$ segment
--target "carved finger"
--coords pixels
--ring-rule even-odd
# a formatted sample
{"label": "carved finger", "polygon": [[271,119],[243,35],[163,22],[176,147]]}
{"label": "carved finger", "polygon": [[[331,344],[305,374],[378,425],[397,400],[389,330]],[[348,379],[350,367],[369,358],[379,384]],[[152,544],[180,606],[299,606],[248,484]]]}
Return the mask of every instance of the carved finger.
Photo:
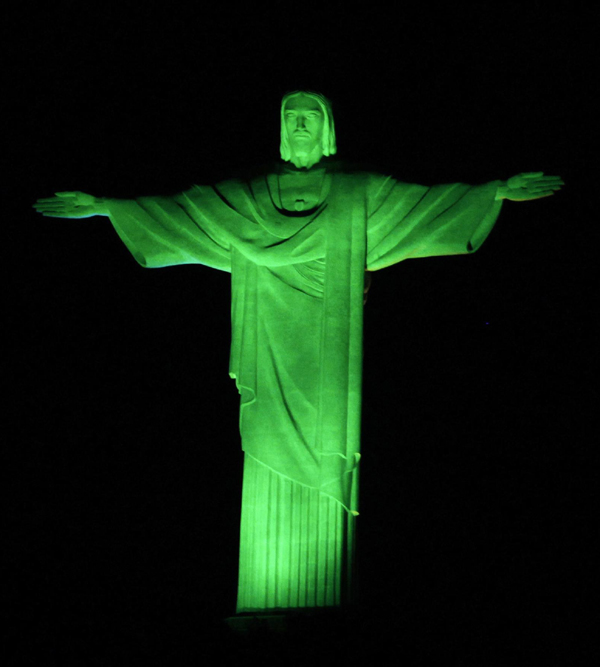
{"label": "carved finger", "polygon": [[39,209],[40,212],[57,213],[61,213],[71,209],[68,209],[64,207],[47,207],[49,208],[45,208]]}
{"label": "carved finger", "polygon": [[62,202],[58,202],[55,201],[41,204],[35,204],[33,205],[35,208],[51,210],[52,209],[57,209],[62,208],[66,205]]}
{"label": "carved finger", "polygon": [[564,183],[560,177],[544,177],[537,180],[539,180],[539,181],[547,184],[558,183]]}
{"label": "carved finger", "polygon": [[560,190],[562,186],[557,184],[541,184],[539,185],[534,187],[533,190],[536,191]]}

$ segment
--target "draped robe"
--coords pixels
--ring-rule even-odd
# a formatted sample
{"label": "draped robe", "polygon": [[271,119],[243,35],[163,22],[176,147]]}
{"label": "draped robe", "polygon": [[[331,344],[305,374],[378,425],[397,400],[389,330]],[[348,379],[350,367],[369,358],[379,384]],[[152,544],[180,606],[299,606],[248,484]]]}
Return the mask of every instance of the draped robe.
{"label": "draped robe", "polygon": [[240,392],[240,431],[245,460],[238,602],[237,611],[339,605],[351,600],[355,518],[358,514],[358,466],[360,458],[360,430],[364,272],[378,270],[409,258],[474,253],[490,233],[502,206],[494,199],[500,180],[474,186],[460,183],[425,186],[401,182],[390,176],[354,166],[331,157],[322,159],[315,168],[325,167],[328,195],[310,210],[294,212],[281,209],[271,188],[273,176],[285,167],[281,161],[245,177],[228,179],[213,186],[196,186],[173,196],[140,197],[129,200],[108,200],[109,218],[120,237],[139,264],[150,269],[193,262],[232,273],[230,374]]}

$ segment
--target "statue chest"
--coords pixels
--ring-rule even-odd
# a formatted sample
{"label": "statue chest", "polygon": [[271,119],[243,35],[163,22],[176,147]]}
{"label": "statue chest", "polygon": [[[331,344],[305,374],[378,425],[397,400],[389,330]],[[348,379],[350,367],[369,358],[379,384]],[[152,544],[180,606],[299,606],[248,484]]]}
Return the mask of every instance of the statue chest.
{"label": "statue chest", "polygon": [[291,211],[308,210],[321,204],[327,197],[331,184],[331,175],[322,171],[314,173],[285,174],[278,176],[272,173],[269,177],[269,185],[274,202],[279,207]]}

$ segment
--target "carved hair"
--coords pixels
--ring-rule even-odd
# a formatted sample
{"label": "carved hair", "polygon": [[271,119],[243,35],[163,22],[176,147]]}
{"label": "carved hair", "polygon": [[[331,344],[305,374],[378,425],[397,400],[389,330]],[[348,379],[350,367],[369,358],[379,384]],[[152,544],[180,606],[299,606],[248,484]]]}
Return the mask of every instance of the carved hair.
{"label": "carved hair", "polygon": [[321,94],[313,91],[303,90],[298,90],[286,93],[283,97],[281,105],[281,139],[280,150],[281,158],[285,161],[290,161],[291,157],[291,153],[286,125],[284,117],[284,110],[286,101],[291,97],[301,94],[315,99],[319,104],[324,115],[324,120],[322,138],[322,151],[324,156],[335,155],[337,151],[335,130],[332,109],[332,105],[331,101]]}

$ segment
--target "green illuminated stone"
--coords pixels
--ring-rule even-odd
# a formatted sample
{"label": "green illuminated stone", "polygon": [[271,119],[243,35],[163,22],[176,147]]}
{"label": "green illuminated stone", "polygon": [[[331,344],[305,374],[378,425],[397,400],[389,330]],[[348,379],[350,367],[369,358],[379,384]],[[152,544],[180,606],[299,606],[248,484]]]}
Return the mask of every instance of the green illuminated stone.
{"label": "green illuminated stone", "polygon": [[353,575],[356,521],[359,513],[359,484],[362,346],[365,271],[376,271],[411,258],[474,253],[489,235],[505,198],[517,201],[549,196],[563,184],[561,177],[544,177],[542,172],[520,174],[505,182],[499,180],[475,186],[461,183],[427,186],[406,183],[337,159],[336,137],[331,104],[322,94],[297,90],[282,97],[280,159],[258,173],[209,185],[197,185],[174,196],[147,196],[129,200],[99,199],[81,192],[63,192],[37,202],[36,209],[49,217],[77,218],[105,214],[139,265],[150,269],[181,264],[199,264],[232,273],[232,330],[230,373],[240,393],[240,434],[245,452],[237,612],[316,607],[338,607],[357,601]]}

